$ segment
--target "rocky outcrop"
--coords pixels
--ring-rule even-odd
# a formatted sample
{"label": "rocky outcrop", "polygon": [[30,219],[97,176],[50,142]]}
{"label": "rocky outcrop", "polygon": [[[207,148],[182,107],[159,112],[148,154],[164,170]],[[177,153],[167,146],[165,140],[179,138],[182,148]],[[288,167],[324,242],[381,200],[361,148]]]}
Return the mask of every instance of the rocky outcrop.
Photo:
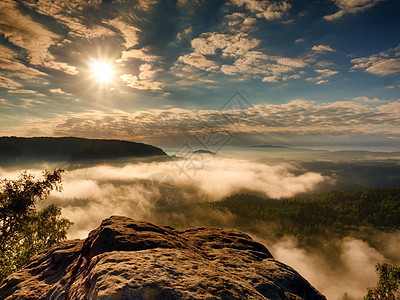
{"label": "rocky outcrop", "polygon": [[180,231],[168,226],[159,226],[144,222],[137,222],[128,218],[115,216],[103,221],[100,227],[92,231],[86,240],[72,240],[63,242],[37,255],[21,270],[8,277],[0,286],[0,299],[326,299],[292,268],[275,260],[265,246],[252,240],[248,235],[236,231],[212,228],[196,228]]}

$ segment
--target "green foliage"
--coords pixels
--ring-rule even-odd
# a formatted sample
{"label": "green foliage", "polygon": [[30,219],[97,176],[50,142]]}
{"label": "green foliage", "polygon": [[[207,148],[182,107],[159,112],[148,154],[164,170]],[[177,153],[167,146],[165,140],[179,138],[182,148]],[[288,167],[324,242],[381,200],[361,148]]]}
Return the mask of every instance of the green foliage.
{"label": "green foliage", "polygon": [[[305,194],[300,196],[284,199],[271,199],[252,194],[237,194],[215,202],[178,204],[154,211],[154,218],[161,223],[165,223],[182,228],[198,226],[212,226],[233,228],[253,234],[265,241],[267,246],[287,236],[294,236],[299,243],[299,247],[312,254],[316,254],[335,270],[343,273],[343,238],[350,237],[364,241],[390,259],[399,256],[391,251],[383,251],[388,243],[384,232],[395,232],[400,230],[400,189],[367,189],[369,190],[341,191],[329,192],[318,194]],[[345,300],[351,300],[351,295],[346,293],[338,299]],[[371,299],[394,299],[399,300],[399,298],[367,298]]]}
{"label": "green foliage", "polygon": [[362,240],[378,250],[382,249],[383,241],[382,232],[393,232],[400,229],[400,189],[371,189],[367,190],[329,192],[320,194],[308,194],[285,199],[271,199],[252,194],[239,194],[228,197],[221,201],[204,203],[171,205],[167,208],[153,212],[158,220],[178,227],[207,226],[228,227],[258,235],[271,242],[276,241],[285,236],[292,236],[296,238],[301,247],[321,249],[320,253],[327,253],[326,259],[333,262],[340,259],[341,244],[340,240],[346,237],[350,237]]}
{"label": "green foliage", "polygon": [[368,292],[364,299],[365,300],[400,300],[399,282],[400,284],[400,267],[395,266],[384,263],[385,264],[377,264],[375,267],[378,274],[379,278],[377,285],[373,288],[368,288]]}
{"label": "green foliage", "polygon": [[31,175],[25,172],[21,174],[19,178],[15,180],[4,179],[0,181],[0,281],[13,272],[22,266],[34,255],[40,251],[52,245],[66,237],[66,232],[72,223],[66,219],[61,218],[61,208],[51,205],[41,210],[36,210],[34,205],[38,202],[43,200],[49,195],[52,190],[60,191],[62,189],[61,182],[61,174],[65,171],[61,170],[57,170],[53,172],[44,171],[43,180],[37,180]]}
{"label": "green foliage", "polygon": [[371,190],[330,192],[322,194],[312,194],[280,200],[268,199],[253,195],[234,195],[220,202],[216,202],[212,204],[214,208],[226,208],[235,215],[238,222],[244,226],[256,220],[271,224],[277,237],[289,234],[295,236],[306,244],[314,245],[315,237],[338,238],[354,235],[362,236],[363,232],[378,230],[389,232],[400,229],[400,189],[369,189]]}

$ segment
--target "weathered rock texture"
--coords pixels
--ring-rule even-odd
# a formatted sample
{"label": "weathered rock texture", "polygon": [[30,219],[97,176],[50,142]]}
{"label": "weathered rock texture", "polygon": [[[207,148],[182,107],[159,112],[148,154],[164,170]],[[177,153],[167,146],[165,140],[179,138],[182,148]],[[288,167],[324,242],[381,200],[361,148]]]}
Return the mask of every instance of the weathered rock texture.
{"label": "weathered rock texture", "polygon": [[34,257],[26,267],[7,278],[0,287],[0,299],[326,299],[293,269],[275,260],[265,246],[252,240],[248,235],[235,231],[212,228],[197,228],[179,231],[167,226],[159,226],[144,222],[137,222],[128,218],[115,216],[103,221],[100,227],[92,231],[86,240],[72,240],[61,243]]}

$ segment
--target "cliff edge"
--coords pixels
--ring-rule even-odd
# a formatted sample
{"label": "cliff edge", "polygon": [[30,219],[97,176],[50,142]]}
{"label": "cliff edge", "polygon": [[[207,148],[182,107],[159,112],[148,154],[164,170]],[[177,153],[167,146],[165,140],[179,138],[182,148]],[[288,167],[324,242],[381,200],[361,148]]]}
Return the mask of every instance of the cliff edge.
{"label": "cliff edge", "polygon": [[126,217],[113,216],[107,219],[84,240],[71,240],[62,242],[32,258],[29,264],[3,281],[0,287],[0,299],[297,299],[326,299],[292,268],[275,260],[265,246],[252,240],[248,235],[237,231],[202,227],[180,231],[168,226],[160,226],[144,222],[138,222]]}

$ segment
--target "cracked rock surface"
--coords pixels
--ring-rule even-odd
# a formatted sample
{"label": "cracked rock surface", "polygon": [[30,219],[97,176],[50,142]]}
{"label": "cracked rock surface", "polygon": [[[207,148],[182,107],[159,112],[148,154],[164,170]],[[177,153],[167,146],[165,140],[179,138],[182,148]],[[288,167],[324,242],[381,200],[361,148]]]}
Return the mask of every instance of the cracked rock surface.
{"label": "cracked rock surface", "polygon": [[71,240],[60,243],[37,255],[22,269],[8,277],[0,286],[0,299],[297,299],[326,299],[292,268],[275,260],[265,246],[252,240],[248,235],[237,231],[203,227],[180,231],[168,226],[160,226],[145,222],[138,222],[126,217],[113,216],[107,219],[84,240]]}

